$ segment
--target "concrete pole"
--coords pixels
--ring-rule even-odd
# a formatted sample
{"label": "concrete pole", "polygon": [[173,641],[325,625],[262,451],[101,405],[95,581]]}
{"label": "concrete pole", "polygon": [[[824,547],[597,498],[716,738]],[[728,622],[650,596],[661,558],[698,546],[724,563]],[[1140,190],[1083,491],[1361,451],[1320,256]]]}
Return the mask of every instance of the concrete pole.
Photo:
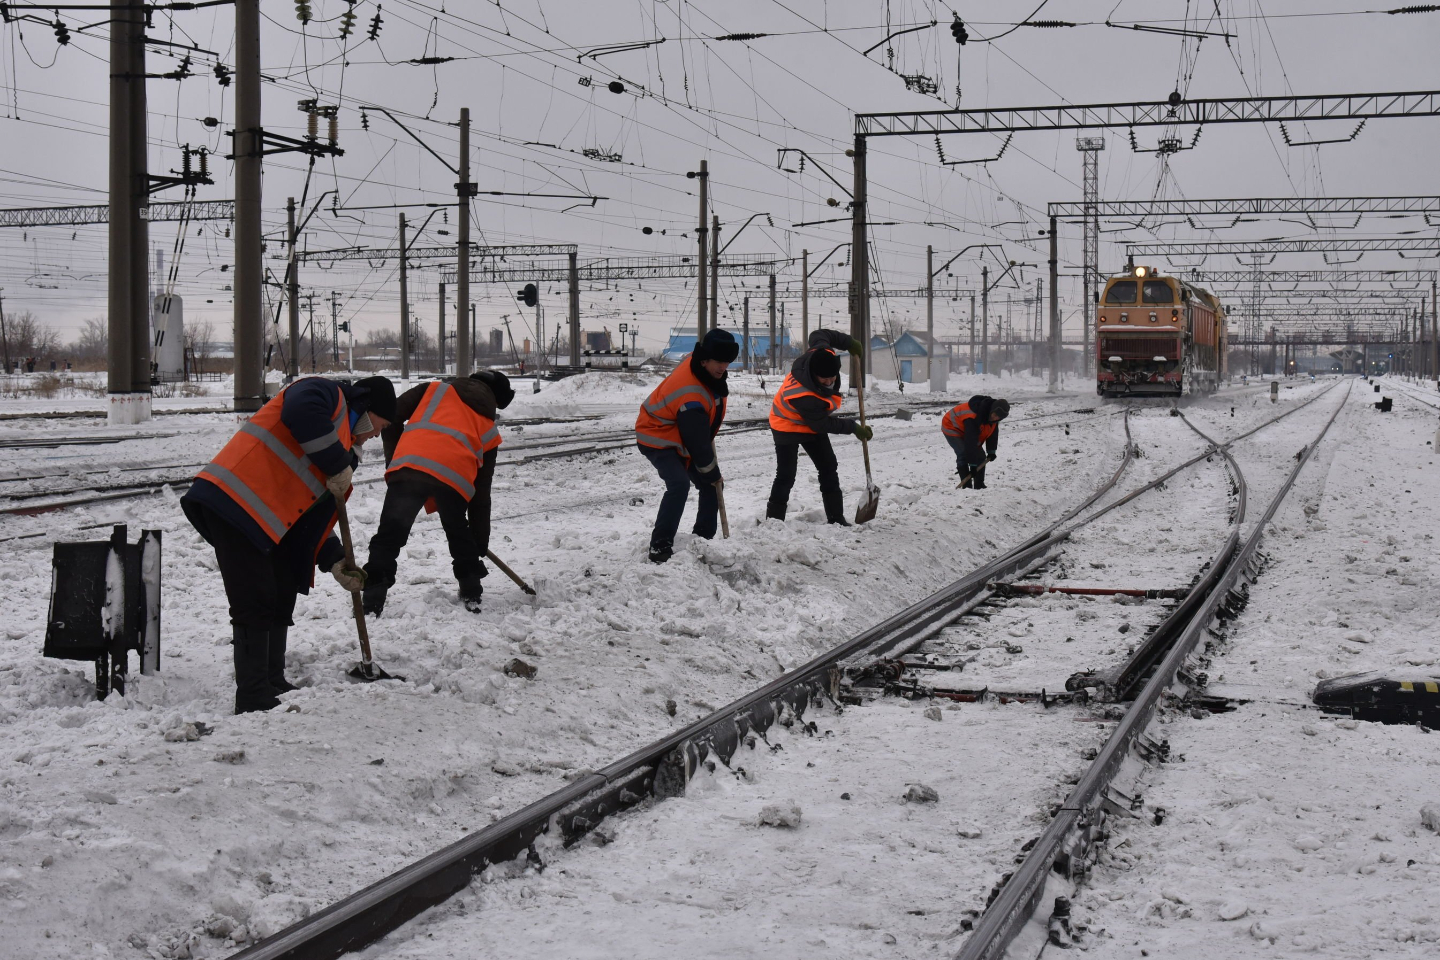
{"label": "concrete pole", "polygon": [[330,298],[331,311],[332,317],[332,371],[338,367],[338,292],[332,291]]}
{"label": "concrete pole", "polygon": [[1056,217],[1051,216],[1049,226],[1049,271],[1050,277],[1049,300],[1050,322],[1050,367],[1047,393],[1059,392],[1059,366],[1061,351],[1061,326],[1058,302],[1058,233]]}
{"label": "concrete pole", "polygon": [[769,322],[768,369],[770,373],[774,373],[778,364],[776,320],[776,276],[772,273],[769,278],[769,306],[768,310]]}
{"label": "concrete pole", "polygon": [[399,216],[399,254],[400,316],[400,376],[402,381],[408,381],[410,377],[410,324],[409,320],[407,250],[407,224],[403,211]]}
{"label": "concrete pole", "polygon": [[234,261],[234,405],[237,412],[257,412],[265,402],[261,348],[263,327],[261,207],[262,201],[262,143],[259,0],[236,0],[234,176],[235,198]]}
{"label": "concrete pole", "polygon": [[[130,50],[129,116],[130,130],[129,139],[132,203],[129,223],[131,254],[129,264],[131,275],[129,290],[131,301],[129,316],[131,325],[130,352],[130,392],[132,396],[133,422],[148,421],[151,417],[151,351],[152,337],[150,318],[153,307],[149,286],[149,241],[148,220],[145,215],[149,196],[146,74],[147,70],[144,19],[133,22]],[[144,17],[143,7],[136,7],[137,16]]]}
{"label": "concrete pole", "polygon": [[742,342],[743,354],[742,371],[748,374],[751,370],[751,353],[749,313],[749,296],[747,295],[743,300]]}
{"label": "concrete pole", "polygon": [[808,348],[809,325],[808,314],[808,278],[809,274],[808,263],[808,250],[802,250],[802,307],[801,312],[802,334],[799,348],[800,352]]}
{"label": "concrete pole", "polygon": [[933,245],[927,245],[926,311],[927,321],[927,351],[926,378],[928,382],[933,375],[932,367],[936,350],[934,342],[934,284]]}
{"label": "concrete pole", "polygon": [[1440,389],[1440,349],[1437,349],[1436,341],[1437,327],[1437,317],[1440,317],[1437,313],[1437,306],[1440,306],[1440,298],[1437,298],[1437,280],[1432,277],[1432,296],[1430,317],[1431,345],[1431,355],[1427,359],[1430,364],[1429,368],[1437,384],[1437,389]]}
{"label": "concrete pole", "polygon": [[721,226],[718,216],[712,216],[712,229],[713,235],[710,242],[713,250],[711,261],[710,304],[708,328],[712,330],[718,327],[718,300],[720,256],[720,232]]}
{"label": "concrete pole", "polygon": [[439,340],[438,355],[439,374],[443,377],[448,373],[445,361],[446,345],[445,313],[446,305],[446,284],[442,281],[439,285],[438,304],[438,336]]}
{"label": "concrete pole", "polygon": [[572,251],[568,256],[568,321],[570,345],[569,350],[569,366],[580,367],[581,339],[579,301],[578,254]]}
{"label": "concrete pole", "polygon": [[851,321],[851,336],[862,344],[861,355],[851,360],[851,385],[863,384],[865,375],[870,367],[868,257],[867,234],[867,199],[866,138],[857,133],[851,153],[853,160],[852,232],[850,305]]}
{"label": "concrete pole", "polygon": [[[117,0],[112,11],[113,21],[110,33],[109,190],[108,243],[108,316],[107,391],[109,395],[108,421],[112,423],[131,423],[130,364],[132,326],[130,322],[132,269],[131,220],[136,217],[131,152],[129,146],[132,72],[133,68],[132,49],[137,28],[143,17],[138,0]],[[144,249],[133,253],[145,256]]]}
{"label": "concrete pole", "polygon": [[698,316],[697,331],[697,345],[705,336],[708,320],[707,286],[708,244],[708,162],[702,159],[698,175],[699,181],[699,223],[697,228],[698,238],[697,289]]}
{"label": "concrete pole", "polygon": [[300,371],[298,354],[300,330],[297,247],[296,210],[294,197],[289,197],[287,203],[288,272],[286,280],[289,353],[288,375],[287,382],[298,378]]}
{"label": "concrete pole", "polygon": [[[976,310],[975,295],[970,293],[969,332],[969,366],[972,374],[976,373]],[[984,272],[982,267],[982,277]]]}
{"label": "concrete pole", "polygon": [[981,373],[988,376],[990,372],[988,361],[988,294],[989,290],[988,277],[988,265],[982,266],[981,315]]}
{"label": "concrete pole", "polygon": [[468,327],[464,320],[471,311],[469,287],[470,253],[470,108],[461,108],[459,144],[459,180],[456,186],[458,201],[458,255],[456,287],[456,376],[468,376],[473,370],[472,322]]}

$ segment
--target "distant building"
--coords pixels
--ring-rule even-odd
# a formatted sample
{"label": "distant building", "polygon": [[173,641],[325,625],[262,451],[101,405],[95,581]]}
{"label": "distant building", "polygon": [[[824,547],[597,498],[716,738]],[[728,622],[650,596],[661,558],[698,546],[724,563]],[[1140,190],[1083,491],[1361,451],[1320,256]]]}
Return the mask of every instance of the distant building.
{"label": "distant building", "polygon": [[872,337],[870,346],[872,375],[881,380],[895,380],[907,383],[928,383],[931,379],[933,353],[934,372],[943,378],[950,368],[950,345],[937,342],[932,344],[924,332],[903,332],[893,343],[877,335]]}

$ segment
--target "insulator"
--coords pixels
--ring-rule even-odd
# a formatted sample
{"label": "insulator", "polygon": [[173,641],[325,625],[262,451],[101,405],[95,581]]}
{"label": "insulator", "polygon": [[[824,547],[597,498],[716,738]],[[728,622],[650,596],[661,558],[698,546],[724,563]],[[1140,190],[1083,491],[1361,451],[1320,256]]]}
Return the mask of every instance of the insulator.
{"label": "insulator", "polygon": [[362,111],[361,116],[361,120],[362,130],[369,130],[369,119],[368,114]]}
{"label": "insulator", "polygon": [[307,138],[315,141],[318,137],[318,114],[313,108],[307,111]]}
{"label": "insulator", "polygon": [[308,0],[295,0],[295,4],[297,19],[303,24],[308,24],[312,18],[312,11]]}
{"label": "insulator", "polygon": [[192,176],[191,152],[188,146],[182,149],[182,178],[188,181]]}
{"label": "insulator", "polygon": [[354,9],[354,0],[349,0],[350,5],[341,17],[341,27],[339,35],[341,39],[346,39],[352,34],[356,20],[356,15]]}
{"label": "insulator", "polygon": [[338,139],[338,114],[333,112],[329,115],[328,122],[328,141],[331,146],[337,145]]}
{"label": "insulator", "polygon": [[208,179],[209,175],[208,166],[208,149],[202,147],[199,151],[199,167],[201,177]]}
{"label": "insulator", "polygon": [[368,39],[373,41],[377,39],[380,32],[383,21],[381,17],[381,6],[377,3],[376,12],[370,23],[368,34]]}
{"label": "insulator", "polygon": [[57,18],[54,23],[54,31],[57,41],[61,45],[68,45],[70,42],[70,37],[68,29],[64,23],[59,19],[57,14]]}

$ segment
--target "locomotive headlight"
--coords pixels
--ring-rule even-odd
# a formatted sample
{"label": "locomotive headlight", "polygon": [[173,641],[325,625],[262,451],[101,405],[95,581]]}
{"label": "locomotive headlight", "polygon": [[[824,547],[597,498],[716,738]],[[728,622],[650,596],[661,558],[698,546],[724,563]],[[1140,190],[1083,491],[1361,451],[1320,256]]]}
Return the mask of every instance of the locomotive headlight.
{"label": "locomotive headlight", "polygon": [[1122,312],[1119,318],[1121,323],[1128,323],[1128,313]]}
{"label": "locomotive headlight", "polygon": [[1139,278],[1145,277],[1147,272],[1147,267],[1139,266],[1134,269],[1134,275]]}

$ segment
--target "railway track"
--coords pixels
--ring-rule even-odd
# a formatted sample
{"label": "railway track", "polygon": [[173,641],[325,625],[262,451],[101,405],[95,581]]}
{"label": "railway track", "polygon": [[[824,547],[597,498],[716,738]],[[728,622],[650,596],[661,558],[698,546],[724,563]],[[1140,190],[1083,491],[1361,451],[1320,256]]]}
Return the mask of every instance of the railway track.
{"label": "railway track", "polygon": [[[1094,510],[1114,490],[1136,455],[1131,442],[1112,476],[1087,498],[1046,528],[940,591],[710,715],[602,769],[581,776],[566,787],[235,955],[236,960],[336,957],[369,944],[468,885],[475,873],[522,856],[541,864],[537,847],[578,842],[608,816],[646,801],[678,796],[706,762],[728,762],[739,748],[777,723],[804,725],[807,707],[836,703],[847,678],[880,660],[901,657],[954,624],[995,592],[991,585],[1027,575],[1077,532],[1182,472],[1320,399],[1328,391],[1217,446],[1212,445],[1157,478]],[[1111,765],[1127,754],[1152,714],[1165,678],[1171,677],[1253,558],[1263,520],[1242,544],[1238,515],[1210,570],[1176,607],[1145,656],[1151,665],[1129,670],[1143,681],[1141,693],[1109,739],[1074,795],[981,918],[966,950],[1008,942],[1031,913],[1049,870],[1083,814],[1088,826],[1094,798],[1114,774]],[[1282,496],[1316,445],[1311,442],[1281,492]]]}
{"label": "railway track", "polygon": [[[187,464],[137,465],[84,472],[79,475],[107,479],[115,474],[175,470],[181,473],[120,483],[79,483],[57,489],[39,487],[17,488],[11,485],[74,476],[66,471],[0,479],[0,515],[32,516],[74,507],[156,495],[166,489],[183,493],[204,461]],[[510,467],[547,460],[586,456],[626,449],[634,446],[633,428],[588,434],[514,440],[503,445],[497,467]],[[1098,411],[1092,407],[1014,418],[1011,433],[1062,426],[1068,432],[1070,425],[1119,415],[1120,410]],[[768,430],[766,417],[729,421],[721,432],[725,437]],[[555,420],[528,419],[506,422],[506,426],[525,426],[570,423],[590,418],[562,418]],[[21,445],[42,447],[87,443],[84,437],[60,437]],[[106,437],[95,442],[117,442],[121,440],[174,437],[176,433],[159,433],[130,437]],[[871,419],[905,418],[895,410],[874,415]],[[361,484],[381,482],[382,477],[368,477],[356,481]],[[951,404],[928,403],[928,407],[948,409]]]}

